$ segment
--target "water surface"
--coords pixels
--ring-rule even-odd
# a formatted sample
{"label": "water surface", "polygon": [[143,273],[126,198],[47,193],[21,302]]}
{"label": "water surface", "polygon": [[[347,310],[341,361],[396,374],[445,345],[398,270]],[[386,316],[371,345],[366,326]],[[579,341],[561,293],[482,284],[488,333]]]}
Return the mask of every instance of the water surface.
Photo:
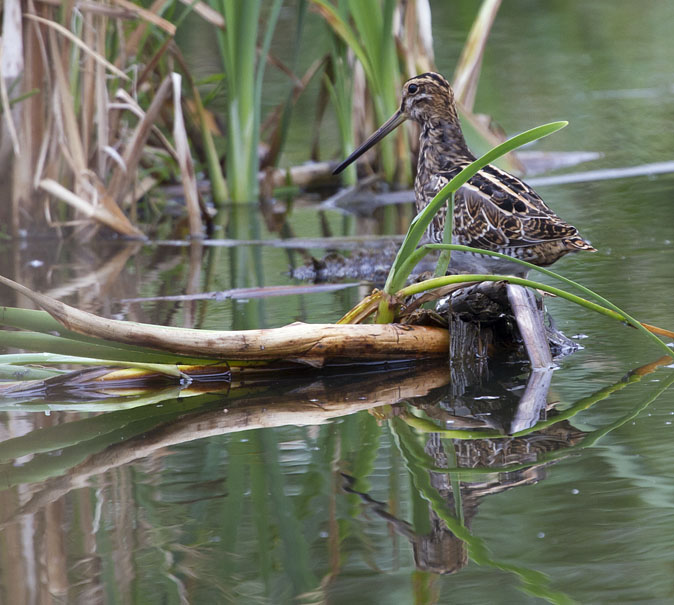
{"label": "water surface", "polygon": [[[0,601],[10,603],[385,603],[666,603],[674,600],[672,579],[674,396],[671,367],[647,368],[661,353],[636,331],[558,300],[547,303],[560,328],[584,346],[549,377],[548,408],[537,419],[569,418],[511,440],[505,434],[528,425],[517,415],[529,378],[526,364],[492,365],[484,377],[453,381],[444,364],[368,368],[357,374],[343,370],[212,386],[200,393],[167,390],[160,403],[131,407],[120,394],[104,413],[68,392],[24,401],[3,401],[0,416]],[[663,2],[532,3],[504,2],[486,53],[476,110],[491,114],[511,133],[559,118],[572,125],[536,149],[602,152],[603,158],[577,169],[630,166],[672,158],[670,124],[674,111],[671,74],[673,5]],[[368,217],[321,212],[305,199],[297,202],[279,232],[257,211],[240,210],[214,237],[246,240],[237,246],[100,243],[77,247],[56,240],[1,245],[0,272],[79,307],[110,317],[216,329],[275,327],[294,321],[332,322],[359,300],[368,288],[269,299],[123,302],[129,299],[294,283],[288,269],[326,252],[324,248],[287,249],[251,241],[399,232],[412,215],[409,207]],[[674,281],[674,175],[540,187],[544,199],[600,250],[593,255],[566,257],[554,269],[603,294],[644,321],[672,329]],[[474,2],[434,3],[437,66],[450,75],[474,11]],[[286,162],[305,157],[306,132],[297,116]],[[0,303],[28,305],[2,289]],[[319,36],[307,35],[306,56]],[[462,429],[468,433],[439,433],[439,429]],[[316,21],[308,22],[308,33],[319,31]],[[327,128],[323,147],[335,138]],[[312,112],[310,95],[301,112]],[[465,439],[481,432],[491,439]]]}

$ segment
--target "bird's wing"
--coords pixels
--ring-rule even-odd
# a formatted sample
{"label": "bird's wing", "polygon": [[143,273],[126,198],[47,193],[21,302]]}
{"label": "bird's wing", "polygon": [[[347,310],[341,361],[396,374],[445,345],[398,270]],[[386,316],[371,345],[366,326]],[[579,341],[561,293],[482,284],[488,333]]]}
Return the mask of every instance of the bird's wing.
{"label": "bird's wing", "polygon": [[[562,220],[544,203],[538,194],[519,179],[491,165],[480,171],[458,190],[455,196],[455,214],[454,234],[459,242],[476,247],[488,249],[528,246],[544,242],[575,237],[579,235],[575,228]],[[424,196],[428,202],[462,167],[435,174],[426,184],[423,191]],[[434,227],[444,225],[444,209],[442,215],[434,219]]]}

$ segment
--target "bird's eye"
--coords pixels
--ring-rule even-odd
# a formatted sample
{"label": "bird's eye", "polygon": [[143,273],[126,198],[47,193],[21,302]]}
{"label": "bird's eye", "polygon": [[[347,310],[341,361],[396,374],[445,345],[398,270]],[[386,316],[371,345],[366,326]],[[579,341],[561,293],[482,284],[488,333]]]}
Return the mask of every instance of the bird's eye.
{"label": "bird's eye", "polygon": [[408,86],[408,93],[413,94],[414,94],[419,90],[419,86],[416,84],[413,83]]}

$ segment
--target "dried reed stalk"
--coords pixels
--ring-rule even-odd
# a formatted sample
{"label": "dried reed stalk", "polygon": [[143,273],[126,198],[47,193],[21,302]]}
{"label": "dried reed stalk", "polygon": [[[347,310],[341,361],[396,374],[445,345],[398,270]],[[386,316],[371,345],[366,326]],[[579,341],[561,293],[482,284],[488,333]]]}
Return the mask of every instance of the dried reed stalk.
{"label": "dried reed stalk", "polygon": [[[201,221],[192,161],[182,115],[180,95],[174,95],[174,107],[175,123],[168,123],[162,114],[172,93],[171,76],[164,78],[153,94],[157,72],[165,69],[162,60],[171,49],[175,26],[159,15],[166,2],[157,0],[147,9],[127,0],[112,0],[114,6],[88,1],[78,3],[76,13],[72,5],[46,0],[36,2],[29,0],[24,7],[26,20],[31,23],[24,45],[23,90],[39,90],[39,95],[22,101],[19,128],[13,139],[15,152],[12,164],[14,172],[13,207],[5,222],[10,223],[15,234],[21,221],[28,228],[40,226],[40,208],[44,207],[44,225],[55,226],[89,223],[105,225],[128,237],[142,237],[141,231],[132,225],[120,208],[128,199],[135,200],[139,166],[151,131],[180,166],[185,187],[192,235],[201,234]],[[144,65],[142,94],[153,99],[145,112],[135,94],[141,88],[127,76],[126,58],[135,55]],[[47,200],[52,196],[74,208],[81,219],[75,223],[66,216],[55,222]],[[156,28],[169,37],[163,43],[149,44],[148,27]],[[124,105],[110,103],[110,88],[122,84]],[[119,48],[116,66],[106,56],[107,48]],[[0,84],[0,97],[4,104],[10,104],[4,79]],[[179,153],[165,133],[167,128],[179,141]],[[139,119],[134,128],[129,127],[128,110]],[[121,20],[138,20],[132,27],[122,27]],[[15,3],[10,0],[5,3],[5,17]],[[4,23],[5,41],[9,21],[6,16]]]}
{"label": "dried reed stalk", "polygon": [[[66,28],[55,22],[31,13],[25,13],[24,16],[29,19],[36,21],[55,30],[66,38],[72,43],[83,51],[90,54],[97,61],[104,65],[110,71],[118,77],[125,80],[129,80],[128,76],[111,63],[102,55],[89,47],[75,35]],[[54,56],[61,56],[61,53],[57,51]]]}
{"label": "dried reed stalk", "polygon": [[116,167],[107,189],[108,194],[115,200],[119,200],[133,181],[146,141],[163,105],[171,95],[171,79],[167,76],[161,84],[154,97],[152,103],[143,117],[136,127],[127,145],[122,157],[125,165]]}
{"label": "dried reed stalk", "polygon": [[[15,155],[20,155],[20,145],[11,109],[7,87],[7,83],[5,74],[3,70],[0,70],[0,99],[3,110],[3,115],[10,137]],[[0,64],[4,63],[4,40],[0,39]]]}
{"label": "dried reed stalk", "polygon": [[144,238],[143,233],[138,229],[132,225],[116,204],[106,204],[105,206],[95,205],[75,194],[52,179],[44,179],[39,182],[39,187],[48,193],[63,201],[74,208],[85,216],[90,217],[120,233],[129,237]]}
{"label": "dried reed stalk", "polygon": [[466,112],[472,112],[481,70],[482,61],[487,41],[498,10],[501,4],[501,0],[484,0],[479,12],[472,26],[455,70],[453,86],[456,100]]}
{"label": "dried reed stalk", "polygon": [[191,237],[203,237],[203,225],[201,219],[201,213],[199,205],[196,179],[194,167],[191,155],[181,107],[181,76],[173,72],[172,76],[174,111],[174,126],[173,135],[181,173],[183,188],[189,221]]}
{"label": "dried reed stalk", "polygon": [[401,50],[406,64],[407,76],[411,77],[420,73],[435,71],[431,15],[429,0],[410,0],[396,7],[396,25],[394,25],[398,45]]}

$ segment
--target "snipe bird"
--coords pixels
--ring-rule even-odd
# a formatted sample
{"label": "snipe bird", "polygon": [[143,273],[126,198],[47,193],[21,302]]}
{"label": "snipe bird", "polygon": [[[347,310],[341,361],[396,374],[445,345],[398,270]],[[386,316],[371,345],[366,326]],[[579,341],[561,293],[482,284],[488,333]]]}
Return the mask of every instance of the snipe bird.
{"label": "snipe bird", "polygon": [[[582,250],[597,251],[578,232],[576,228],[562,220],[547,206],[536,192],[518,178],[492,165],[487,165],[455,193],[453,243],[499,252],[541,266],[550,265],[569,252]],[[421,126],[419,153],[415,186],[416,210],[421,211],[446,184],[466,166],[476,159],[467,147],[457,114],[453,91],[447,80],[438,73],[425,73],[410,79],[404,84],[400,109],[344,161],[334,170],[336,175],[407,119],[415,120]],[[459,271],[525,273],[522,266],[483,255],[452,252],[452,269]],[[442,243],[446,210],[444,206],[433,220],[428,230],[429,240]]]}

